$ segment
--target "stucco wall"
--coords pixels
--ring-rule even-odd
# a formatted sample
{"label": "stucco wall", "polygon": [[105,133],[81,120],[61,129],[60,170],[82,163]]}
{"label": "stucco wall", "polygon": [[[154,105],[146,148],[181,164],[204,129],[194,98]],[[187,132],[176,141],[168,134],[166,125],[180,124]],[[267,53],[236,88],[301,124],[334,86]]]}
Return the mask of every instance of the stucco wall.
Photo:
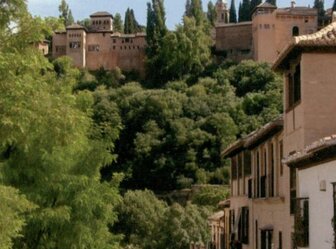
{"label": "stucco wall", "polygon": [[306,146],[319,139],[326,136],[329,136],[336,133],[336,127],[335,123],[336,117],[336,88],[335,79],[336,57],[336,53],[303,53],[301,59],[301,70],[302,100],[304,111],[304,145]]}
{"label": "stucco wall", "polygon": [[[331,223],[333,216],[333,191],[331,183],[336,182],[336,173],[335,169],[336,165],[336,161],[332,161],[317,166],[301,170],[299,170],[299,189],[300,197],[309,197],[309,243],[309,249],[328,249],[332,248],[333,238],[333,231]],[[320,191],[320,181],[326,181],[326,191]]]}
{"label": "stucco wall", "polygon": [[244,59],[253,59],[252,42],[252,25],[250,21],[245,23],[231,24],[222,24],[216,26],[216,50],[222,52],[226,52],[227,58],[236,61],[240,61]]}

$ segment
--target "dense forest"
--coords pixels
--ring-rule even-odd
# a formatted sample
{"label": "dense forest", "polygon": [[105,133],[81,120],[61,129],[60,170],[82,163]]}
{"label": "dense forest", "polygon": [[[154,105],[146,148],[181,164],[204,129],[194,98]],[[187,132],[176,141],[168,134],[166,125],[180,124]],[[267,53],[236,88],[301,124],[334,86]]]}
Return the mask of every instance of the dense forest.
{"label": "dense forest", "polygon": [[[272,72],[269,65],[248,61],[237,64],[230,62],[218,64],[211,54],[211,20],[204,14],[200,0],[188,1],[182,23],[172,32],[166,28],[163,0],[154,0],[148,4],[146,79],[140,79],[133,73],[128,72],[99,70],[94,72],[73,68],[70,58],[46,59],[33,45],[51,36],[54,30],[61,29],[73,19],[71,11],[64,0],[60,6],[60,18],[37,18],[30,15],[24,0],[6,0],[0,2],[0,229],[0,248],[34,249],[59,248],[125,248],[154,249],[167,248],[186,249],[191,241],[206,243],[209,237],[207,217],[216,207],[218,202],[227,197],[228,191],[225,187],[207,185],[185,203],[172,203],[158,197],[172,190],[188,188],[195,184],[228,184],[229,169],[219,154],[228,144],[278,116],[282,112],[281,100],[282,90],[280,78]],[[130,23],[137,23],[133,18],[124,28],[120,19],[120,30],[132,29]],[[132,19],[133,11],[128,10],[128,16]]]}

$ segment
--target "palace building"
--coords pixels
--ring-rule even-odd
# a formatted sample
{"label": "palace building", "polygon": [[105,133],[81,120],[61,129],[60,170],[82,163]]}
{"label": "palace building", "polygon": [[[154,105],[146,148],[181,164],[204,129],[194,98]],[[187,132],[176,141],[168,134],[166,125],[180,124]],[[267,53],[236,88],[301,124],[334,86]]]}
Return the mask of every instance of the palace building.
{"label": "palace building", "polygon": [[90,26],[88,29],[78,24],[74,24],[66,27],[66,31],[56,32],[53,37],[52,44],[52,57],[55,58],[66,55],[73,59],[74,65],[80,68],[87,68],[90,70],[95,70],[102,67],[108,70],[112,70],[118,67],[125,71],[136,71],[143,75],[145,70],[144,66],[146,42],[145,33],[127,34],[114,33],[113,28],[113,15],[107,12],[96,12],[90,16]]}
{"label": "palace building", "polygon": [[312,34],[318,30],[318,18],[316,9],[308,7],[301,7],[295,6],[295,2],[292,2],[291,6],[287,8],[278,8],[270,3],[264,2],[259,5],[253,10],[251,22],[232,23],[218,22],[216,25],[216,49],[217,53],[226,59],[230,59],[236,61],[240,61],[246,59],[252,59],[256,61],[273,63],[280,53],[291,40],[296,36],[307,34]]}

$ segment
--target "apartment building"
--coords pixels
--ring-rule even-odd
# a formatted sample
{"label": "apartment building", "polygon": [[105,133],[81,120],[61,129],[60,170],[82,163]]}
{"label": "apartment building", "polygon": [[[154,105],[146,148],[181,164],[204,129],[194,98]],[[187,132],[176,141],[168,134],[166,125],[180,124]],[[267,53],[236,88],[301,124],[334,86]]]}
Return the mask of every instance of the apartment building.
{"label": "apartment building", "polygon": [[87,68],[90,70],[96,70],[102,67],[108,70],[112,70],[118,67],[125,71],[137,71],[143,75],[145,70],[145,58],[146,38],[144,33],[126,34],[115,33],[113,30],[113,15],[107,12],[96,12],[90,16],[90,26],[88,29],[78,24],[74,24],[66,27],[66,31],[56,32],[53,37],[52,46],[52,54],[53,58],[57,58],[61,56],[69,56],[73,61],[75,66],[82,68]]}
{"label": "apartment building", "polygon": [[294,37],[292,44],[288,44],[273,65],[273,69],[283,74],[284,88],[284,112],[282,117],[241,139],[224,150],[223,156],[231,159],[231,186],[230,209],[229,215],[231,240],[241,243],[243,248],[249,249],[294,248],[326,249],[335,247],[336,243],[335,235],[336,227],[335,217],[336,213],[336,146],[336,100],[336,89],[334,68],[336,68],[336,22],[313,34]]}
{"label": "apartment building", "polygon": [[284,81],[284,100],[285,112],[284,147],[285,163],[289,166],[291,173],[290,179],[293,184],[291,185],[296,192],[296,202],[294,202],[296,216],[294,226],[294,244],[300,248],[322,249],[333,248],[336,242],[335,238],[336,224],[334,219],[336,212],[335,198],[336,182],[335,142],[336,126],[335,122],[336,116],[336,86],[335,82],[336,54],[336,24],[335,22],[315,34],[296,37],[294,41],[283,51],[273,66],[274,70],[280,71],[283,75]]}
{"label": "apartment building", "polygon": [[288,169],[284,167],[281,161],[283,150],[283,120],[282,117],[268,124],[244,138],[239,140],[230,146],[223,152],[223,157],[231,159],[231,186],[230,209],[230,217],[232,240],[241,243],[243,249],[261,248],[263,249],[280,248],[290,248],[288,242],[291,235],[288,223],[283,220],[290,220],[289,205],[289,191],[286,184],[284,175]]}

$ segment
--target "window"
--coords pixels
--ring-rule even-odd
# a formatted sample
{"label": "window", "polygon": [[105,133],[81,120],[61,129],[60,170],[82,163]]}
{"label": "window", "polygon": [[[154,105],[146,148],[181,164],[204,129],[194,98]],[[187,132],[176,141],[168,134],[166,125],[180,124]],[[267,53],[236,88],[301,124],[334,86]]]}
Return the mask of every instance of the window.
{"label": "window", "polygon": [[290,168],[290,214],[295,214],[296,204],[296,169],[294,168]]}
{"label": "window", "polygon": [[269,160],[270,164],[269,181],[269,197],[273,197],[274,195],[274,177],[274,145],[272,142],[269,149]]}
{"label": "window", "polygon": [[130,41],[129,37],[128,39],[127,37],[125,40],[126,43],[129,43]]}
{"label": "window", "polygon": [[260,197],[260,160],[259,151],[257,151],[256,156],[256,173],[257,171],[256,178],[255,195],[257,198]]}
{"label": "window", "polygon": [[93,52],[99,52],[100,48],[100,46],[95,44],[96,45],[89,45],[88,47],[88,51]]}
{"label": "window", "polygon": [[66,46],[55,46],[56,53],[65,53],[66,51]]}
{"label": "window", "polygon": [[239,222],[238,233],[238,240],[244,244],[248,244],[249,242],[249,211],[248,207],[242,207],[241,212],[241,218]]}
{"label": "window", "polygon": [[299,28],[296,26],[295,25],[292,29],[292,36],[298,36],[299,34]]}
{"label": "window", "polygon": [[116,43],[116,39],[113,39],[113,43]]}
{"label": "window", "polygon": [[238,176],[237,175],[238,171],[237,173],[237,160],[236,156],[235,156],[231,158],[231,176],[233,180],[237,179]]}
{"label": "window", "polygon": [[252,168],[251,161],[251,151],[247,151],[249,150],[245,151],[244,152],[244,176],[248,176],[251,175],[251,166]]}
{"label": "window", "polygon": [[278,244],[278,249],[283,249],[282,234],[281,230],[279,233]]}
{"label": "window", "polygon": [[279,144],[279,151],[280,149],[279,154],[279,160],[280,172],[280,176],[284,175],[283,174],[283,165],[282,160],[284,155],[283,154],[283,141],[280,141]]}
{"label": "window", "polygon": [[294,233],[293,242],[294,246],[299,247],[308,247],[309,245],[309,199],[307,198],[299,198],[295,200],[297,204],[296,203],[297,208],[295,214]]}
{"label": "window", "polygon": [[235,217],[235,213],[233,209],[229,211],[229,232],[230,234],[234,232]]}
{"label": "window", "polygon": [[273,231],[271,230],[262,230],[261,233],[261,249],[272,249]]}
{"label": "window", "polygon": [[332,220],[332,222],[334,233],[333,232],[334,236],[334,248],[336,248],[336,183],[332,183],[333,187],[333,204],[334,212]]}
{"label": "window", "polygon": [[297,64],[294,69],[294,71],[290,72],[287,76],[287,80],[288,88],[287,86],[288,91],[287,96],[287,109],[294,107],[294,105],[298,104],[301,99],[301,69],[300,64]]}
{"label": "window", "polygon": [[259,221],[255,220],[255,245],[257,249],[259,248],[259,235],[258,222]]}
{"label": "window", "polygon": [[70,48],[73,49],[79,49],[81,47],[81,43],[79,42],[70,42],[69,45]]}
{"label": "window", "polygon": [[241,178],[242,178],[243,174],[243,153],[239,153],[238,156],[238,177]]}

